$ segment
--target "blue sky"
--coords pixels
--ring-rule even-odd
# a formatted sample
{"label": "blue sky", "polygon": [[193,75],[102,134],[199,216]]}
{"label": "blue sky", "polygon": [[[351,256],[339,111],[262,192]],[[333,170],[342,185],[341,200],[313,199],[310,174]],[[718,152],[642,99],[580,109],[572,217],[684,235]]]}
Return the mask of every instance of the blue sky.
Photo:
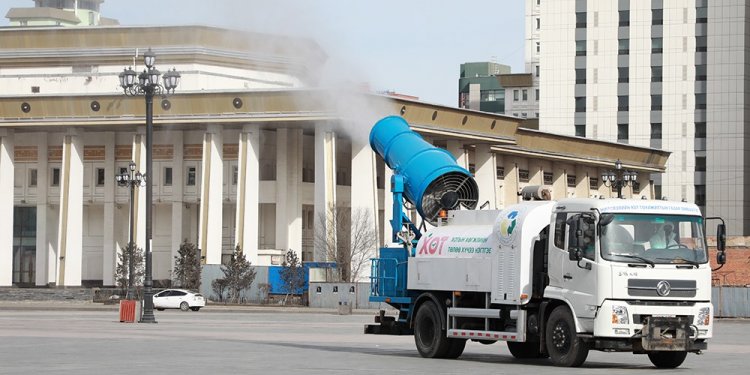
{"label": "blue sky", "polygon": [[[462,62],[494,60],[511,66],[513,72],[522,72],[524,53],[524,0],[466,0],[462,1],[424,0],[272,0],[105,0],[102,6],[102,15],[118,19],[122,25],[166,25],[197,24],[314,38],[329,55],[329,68],[347,82],[368,83],[373,90],[390,90],[419,97],[423,101],[456,107],[459,66]],[[1,27],[8,24],[4,16],[10,7],[33,7],[33,0],[3,0]]]}

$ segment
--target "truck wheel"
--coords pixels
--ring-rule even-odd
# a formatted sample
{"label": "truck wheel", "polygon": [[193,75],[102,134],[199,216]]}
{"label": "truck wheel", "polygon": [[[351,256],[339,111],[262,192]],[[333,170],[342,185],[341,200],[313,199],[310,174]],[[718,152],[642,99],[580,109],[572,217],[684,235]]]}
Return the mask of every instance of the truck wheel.
{"label": "truck wheel", "polygon": [[433,301],[427,301],[421,305],[416,314],[415,318],[414,331],[415,343],[418,351],[421,356],[427,358],[444,358],[450,349],[450,344],[441,327],[439,310]]}
{"label": "truck wheel", "polygon": [[508,341],[507,346],[510,352],[514,358],[521,359],[529,359],[540,358],[547,357],[540,352],[540,346],[539,342],[516,342]]}
{"label": "truck wheel", "polygon": [[460,339],[448,338],[449,344],[449,348],[445,356],[445,358],[451,359],[455,359],[461,356],[465,348],[467,340],[465,339]]}
{"label": "truck wheel", "polygon": [[564,367],[578,367],[585,361],[589,351],[588,346],[578,337],[572,315],[566,306],[558,306],[551,313],[546,326],[546,343],[547,351],[554,365]]}
{"label": "truck wheel", "polygon": [[683,363],[687,356],[687,352],[681,351],[655,351],[647,353],[652,364],[658,368],[667,368],[671,369],[679,367]]}

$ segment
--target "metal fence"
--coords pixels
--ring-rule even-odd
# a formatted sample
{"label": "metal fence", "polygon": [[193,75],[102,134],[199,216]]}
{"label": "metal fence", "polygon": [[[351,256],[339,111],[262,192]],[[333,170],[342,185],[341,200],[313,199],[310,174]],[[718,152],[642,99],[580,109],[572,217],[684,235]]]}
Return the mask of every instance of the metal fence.
{"label": "metal fence", "polygon": [[716,317],[750,318],[750,288],[743,287],[719,286],[712,288],[712,300],[714,308],[714,313]]}

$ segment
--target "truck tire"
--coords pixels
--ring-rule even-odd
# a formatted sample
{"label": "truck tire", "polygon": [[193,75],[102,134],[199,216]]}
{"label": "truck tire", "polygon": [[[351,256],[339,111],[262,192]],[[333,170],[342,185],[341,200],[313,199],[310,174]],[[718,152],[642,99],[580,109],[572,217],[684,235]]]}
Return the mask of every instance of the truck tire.
{"label": "truck tire", "polygon": [[658,368],[666,368],[671,369],[679,367],[683,363],[687,356],[687,352],[683,351],[653,351],[648,353],[648,356],[653,365]]}
{"label": "truck tire", "polygon": [[577,367],[584,363],[587,357],[589,350],[588,346],[578,336],[573,318],[567,306],[558,306],[552,312],[549,317],[546,327],[546,347],[550,358],[554,365],[562,367]]}
{"label": "truck tire", "polygon": [[448,338],[449,344],[449,348],[445,356],[445,358],[451,359],[455,359],[461,356],[465,348],[467,340],[465,339],[460,339]]}
{"label": "truck tire", "polygon": [[445,358],[449,351],[451,345],[444,333],[442,329],[439,310],[433,301],[427,301],[420,306],[415,315],[414,328],[414,336],[417,349],[420,355],[425,358]]}
{"label": "truck tire", "polygon": [[543,358],[547,355],[543,355],[540,351],[540,346],[539,342],[516,342],[508,341],[507,346],[510,352],[514,358],[521,359],[528,359]]}

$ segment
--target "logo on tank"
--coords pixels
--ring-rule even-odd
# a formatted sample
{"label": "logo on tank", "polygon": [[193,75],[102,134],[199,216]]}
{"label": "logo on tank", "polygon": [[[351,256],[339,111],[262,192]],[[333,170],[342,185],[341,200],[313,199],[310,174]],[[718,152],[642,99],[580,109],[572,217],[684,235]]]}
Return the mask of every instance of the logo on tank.
{"label": "logo on tank", "polygon": [[514,240],[518,228],[518,224],[519,210],[511,210],[502,213],[498,225],[499,242],[503,245],[510,245]]}

